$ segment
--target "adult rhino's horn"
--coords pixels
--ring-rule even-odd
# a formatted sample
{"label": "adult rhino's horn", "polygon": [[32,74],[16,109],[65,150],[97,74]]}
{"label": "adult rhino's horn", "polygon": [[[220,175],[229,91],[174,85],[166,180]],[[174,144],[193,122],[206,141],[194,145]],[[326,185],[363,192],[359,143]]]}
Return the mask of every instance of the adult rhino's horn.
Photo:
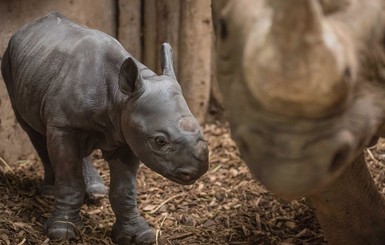
{"label": "adult rhino's horn", "polygon": [[172,50],[171,45],[168,43],[163,43],[161,49],[161,67],[163,75],[166,75],[174,78],[174,79],[176,78],[175,75],[173,67]]}
{"label": "adult rhino's horn", "polygon": [[[270,6],[273,11],[273,21],[271,31],[275,36],[279,37],[283,35],[292,41],[302,42],[302,35],[307,35],[322,36],[322,28],[323,16],[320,7],[319,3],[315,0],[273,0],[268,2]],[[286,40],[278,40],[283,42]]]}
{"label": "adult rhino's horn", "polygon": [[322,13],[321,8],[317,0],[270,0],[269,2],[272,13],[270,17],[270,24],[264,36],[250,34],[245,46],[243,61],[243,71],[247,86],[255,99],[267,110],[287,116],[314,118],[326,116],[345,105],[346,100],[352,79],[344,77],[344,73],[349,75],[349,62],[346,53],[351,51],[344,42],[329,25]]}

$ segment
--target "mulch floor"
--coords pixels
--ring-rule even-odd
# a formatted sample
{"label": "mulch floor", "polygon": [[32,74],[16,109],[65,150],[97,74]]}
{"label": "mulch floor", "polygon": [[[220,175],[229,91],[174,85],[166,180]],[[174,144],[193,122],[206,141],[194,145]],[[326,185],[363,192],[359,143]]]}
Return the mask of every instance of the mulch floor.
{"label": "mulch floor", "polygon": [[[322,232],[311,208],[304,199],[288,202],[279,199],[269,192],[253,178],[241,160],[235,144],[230,137],[228,127],[217,124],[208,124],[203,128],[210,147],[210,169],[198,182],[191,186],[181,186],[161,177],[144,166],[140,167],[137,180],[138,190],[138,206],[142,214],[153,227],[157,238],[156,244],[234,244],[325,244]],[[83,205],[81,212],[84,225],[80,230],[79,240],[67,242],[51,242],[43,233],[43,225],[52,208],[53,200],[42,197],[38,192],[38,185],[42,177],[42,167],[38,160],[32,158],[8,164],[0,159],[0,244],[40,244],[112,244],[109,236],[114,217],[107,197],[89,201]],[[383,164],[375,159],[369,149],[368,153],[368,163],[380,190],[385,193]],[[107,185],[109,181],[109,173],[107,163],[96,154],[94,162]]]}

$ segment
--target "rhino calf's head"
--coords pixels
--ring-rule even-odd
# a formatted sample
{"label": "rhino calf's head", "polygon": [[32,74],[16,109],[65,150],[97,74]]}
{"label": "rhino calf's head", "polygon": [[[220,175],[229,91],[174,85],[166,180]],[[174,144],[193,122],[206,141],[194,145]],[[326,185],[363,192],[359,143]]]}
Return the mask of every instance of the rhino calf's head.
{"label": "rhino calf's head", "polygon": [[122,111],[121,120],[122,131],[126,141],[137,156],[144,164],[156,172],[169,179],[181,184],[192,184],[202,175],[208,170],[208,148],[197,121],[190,111],[182,94],[181,88],[177,81],[173,70],[172,61],[172,51],[170,45],[166,43],[162,45],[162,65],[163,75],[159,76],[154,74],[143,76],[140,69],[137,64],[132,58],[128,58],[123,64],[120,73],[119,84],[121,92],[129,96]]}

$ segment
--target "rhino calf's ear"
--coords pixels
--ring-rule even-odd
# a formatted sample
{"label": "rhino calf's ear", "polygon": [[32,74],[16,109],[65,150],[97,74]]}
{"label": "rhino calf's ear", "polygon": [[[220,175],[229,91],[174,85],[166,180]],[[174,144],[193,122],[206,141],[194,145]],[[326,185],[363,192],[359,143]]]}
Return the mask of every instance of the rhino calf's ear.
{"label": "rhino calf's ear", "polygon": [[121,92],[125,94],[130,95],[139,90],[143,84],[143,80],[138,67],[135,62],[133,58],[129,57],[123,63],[120,69],[119,78],[119,87]]}

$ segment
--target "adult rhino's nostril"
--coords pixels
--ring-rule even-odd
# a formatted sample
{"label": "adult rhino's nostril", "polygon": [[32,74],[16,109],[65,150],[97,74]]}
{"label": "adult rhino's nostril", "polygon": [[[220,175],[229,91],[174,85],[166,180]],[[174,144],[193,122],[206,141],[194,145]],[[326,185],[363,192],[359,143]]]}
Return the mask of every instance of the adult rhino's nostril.
{"label": "adult rhino's nostril", "polygon": [[345,145],[342,147],[337,151],[332,159],[331,165],[329,167],[329,172],[332,173],[333,173],[340,169],[341,165],[342,167],[346,161],[349,154],[349,151],[350,149],[348,145]]}

